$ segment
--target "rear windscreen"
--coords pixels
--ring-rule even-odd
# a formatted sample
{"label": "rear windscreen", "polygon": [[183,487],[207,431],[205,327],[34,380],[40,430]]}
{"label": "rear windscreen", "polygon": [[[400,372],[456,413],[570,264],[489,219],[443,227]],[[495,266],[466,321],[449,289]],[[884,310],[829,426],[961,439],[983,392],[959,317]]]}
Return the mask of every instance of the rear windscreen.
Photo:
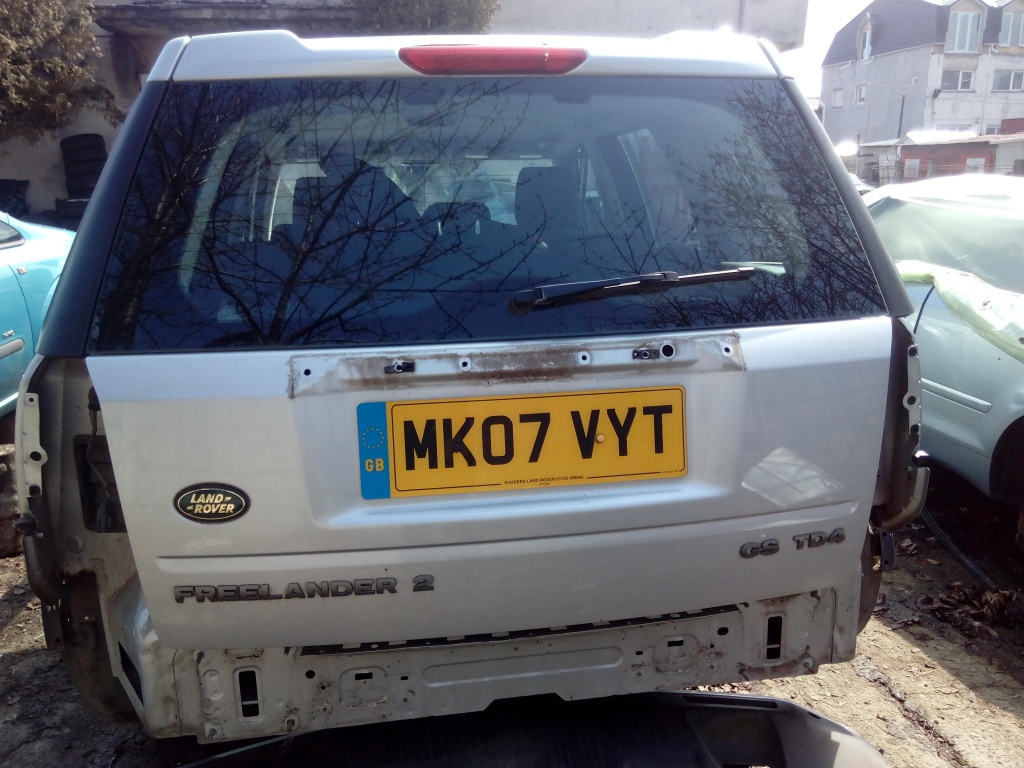
{"label": "rear windscreen", "polygon": [[[92,351],[281,346],[355,346],[552,338],[797,322],[882,314],[882,298],[848,214],[781,83],[748,79],[574,78],[344,80],[171,84],[141,158],[105,274],[91,342]],[[684,276],[714,273],[702,281]]]}

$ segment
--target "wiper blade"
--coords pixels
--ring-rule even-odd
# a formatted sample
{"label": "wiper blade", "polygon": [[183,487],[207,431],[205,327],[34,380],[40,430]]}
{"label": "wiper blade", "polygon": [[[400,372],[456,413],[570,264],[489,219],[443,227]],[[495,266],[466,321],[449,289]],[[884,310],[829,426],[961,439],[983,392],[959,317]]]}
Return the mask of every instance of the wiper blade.
{"label": "wiper blade", "polygon": [[628,295],[638,295],[665,291],[678,287],[749,279],[757,272],[757,268],[744,266],[725,270],[686,274],[668,271],[603,279],[536,286],[512,294],[507,301],[509,310],[514,314],[526,314],[533,310],[553,308],[570,304]]}

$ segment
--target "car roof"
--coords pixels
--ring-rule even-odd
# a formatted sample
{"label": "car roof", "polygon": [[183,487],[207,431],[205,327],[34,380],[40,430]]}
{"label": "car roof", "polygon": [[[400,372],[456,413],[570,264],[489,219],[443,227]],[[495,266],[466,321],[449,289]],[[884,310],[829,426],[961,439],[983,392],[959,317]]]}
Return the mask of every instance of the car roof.
{"label": "car roof", "polygon": [[723,32],[676,32],[653,39],[562,36],[404,36],[301,39],[289,31],[254,31],[178,38],[169,42],[149,73],[149,81],[198,81],[306,77],[424,77],[399,60],[400,49],[415,46],[460,45],[464,46],[582,48],[587,52],[586,61],[566,76],[621,75],[657,76],[674,75],[780,78],[776,52],[770,43],[750,37]]}

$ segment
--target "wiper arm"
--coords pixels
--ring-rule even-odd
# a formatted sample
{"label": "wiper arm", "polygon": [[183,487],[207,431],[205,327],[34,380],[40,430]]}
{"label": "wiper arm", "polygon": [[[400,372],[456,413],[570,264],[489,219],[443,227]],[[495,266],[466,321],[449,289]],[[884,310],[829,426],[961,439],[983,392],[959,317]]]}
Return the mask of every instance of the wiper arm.
{"label": "wiper arm", "polygon": [[547,309],[570,304],[628,295],[638,295],[665,291],[678,287],[749,279],[757,272],[757,268],[747,266],[724,270],[680,275],[676,272],[667,271],[597,280],[563,283],[537,286],[516,292],[509,297],[507,304],[511,313],[522,315],[537,309]]}

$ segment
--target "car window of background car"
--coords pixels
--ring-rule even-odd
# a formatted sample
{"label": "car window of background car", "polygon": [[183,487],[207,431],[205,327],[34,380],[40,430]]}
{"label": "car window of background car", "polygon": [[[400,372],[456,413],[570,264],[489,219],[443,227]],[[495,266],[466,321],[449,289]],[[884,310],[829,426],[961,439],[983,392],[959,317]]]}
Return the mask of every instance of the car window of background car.
{"label": "car window of background car", "polygon": [[20,244],[24,239],[20,233],[14,228],[4,222],[0,221],[0,248],[7,248]]}

